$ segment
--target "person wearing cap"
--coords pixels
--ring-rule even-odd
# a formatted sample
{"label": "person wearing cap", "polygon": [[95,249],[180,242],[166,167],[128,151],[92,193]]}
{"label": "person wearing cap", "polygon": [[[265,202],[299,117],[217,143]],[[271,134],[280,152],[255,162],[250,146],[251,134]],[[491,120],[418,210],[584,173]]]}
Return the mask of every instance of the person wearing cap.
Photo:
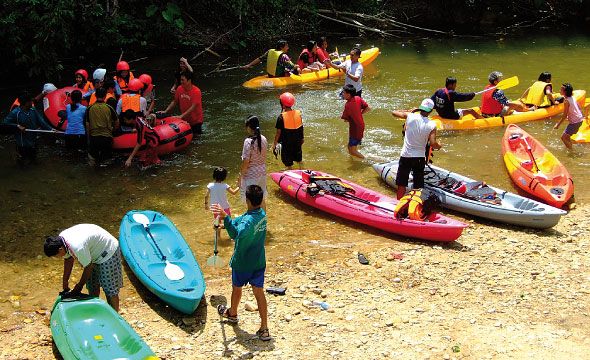
{"label": "person wearing cap", "polygon": [[130,109],[135,112],[137,116],[143,117],[147,114],[147,100],[139,94],[143,87],[143,83],[138,79],[130,79],[128,86],[128,92],[121,95],[119,99],[116,107],[116,111],[118,115]]}
{"label": "person wearing cap", "polygon": [[348,151],[350,155],[363,159],[366,158],[357,149],[361,144],[364,134],[365,122],[364,124],[363,114],[370,110],[369,105],[360,97],[356,95],[357,92],[353,85],[344,85],[343,92],[343,96],[345,100],[347,100],[341,118],[349,124],[349,132]]}
{"label": "person wearing cap", "polygon": [[[42,90],[38,95],[32,97],[33,102],[32,105],[33,109],[35,106],[35,102],[41,101],[45,96],[53,91],[57,90],[57,89],[55,85],[51,83],[45,83]],[[9,111],[11,111],[21,105],[17,97],[11,106]]]}
{"label": "person wearing cap", "polygon": [[[325,59],[325,64],[335,69],[344,70],[345,74],[345,85],[352,85],[356,90],[356,96],[361,97],[362,93],[362,77],[364,70],[363,65],[359,61],[361,55],[361,51],[359,47],[354,47],[350,53],[350,59],[349,59],[338,65],[334,63],[329,59]],[[340,96],[343,97],[344,93],[341,92]]]}
{"label": "person wearing cap", "polygon": [[176,90],[174,98],[172,101],[164,111],[159,111],[158,114],[166,114],[178,104],[180,108],[181,113],[178,117],[188,122],[191,126],[194,133],[198,135],[202,134],[203,112],[201,98],[201,90],[192,83],[193,73],[188,71],[181,74],[181,85]]}
{"label": "person wearing cap", "polygon": [[456,92],[455,90],[457,86],[457,79],[452,76],[446,77],[445,87],[437,90],[431,97],[435,105],[435,109],[442,118],[458,120],[465,115],[471,115],[475,118],[482,118],[482,116],[473,109],[459,109],[455,110],[454,103],[468,101],[474,98],[476,94],[474,92],[470,93],[464,93]]}
{"label": "person wearing cap", "polygon": [[37,134],[34,132],[28,132],[27,129],[34,130],[40,128],[47,130],[52,130],[52,127],[45,122],[40,114],[33,106],[32,96],[26,92],[19,96],[18,100],[20,105],[10,111],[3,121],[3,125],[17,129],[14,135],[16,146],[17,158],[17,162],[22,165],[27,158],[31,162],[36,161],[37,149]]}
{"label": "person wearing cap", "polygon": [[413,179],[413,189],[424,188],[424,168],[426,165],[425,150],[428,143],[430,143],[430,147],[437,150],[441,148],[441,143],[436,137],[436,123],[430,120],[428,116],[432,111],[434,107],[434,102],[429,98],[423,100],[419,108],[415,111],[407,114],[404,142],[402,149],[396,178],[397,192],[397,200],[401,199],[405,195],[410,173],[412,171]]}
{"label": "person wearing cap", "polygon": [[520,102],[511,102],[506,96],[503,90],[495,88],[494,87],[503,79],[503,73],[495,71],[488,76],[489,84],[485,89],[494,88],[493,90],[484,92],[482,95],[481,113],[484,118],[503,116],[507,114],[510,110],[523,111],[536,110],[536,106],[529,109],[525,105]]}
{"label": "person wearing cap", "polygon": [[[97,68],[93,73],[92,79],[92,83],[94,87],[94,89],[90,90],[83,95],[83,99],[90,101],[91,96],[95,92],[97,88],[102,87],[104,84],[104,80],[106,73],[106,69],[101,68]],[[93,103],[96,101],[95,97]]]}
{"label": "person wearing cap", "polygon": [[[119,308],[119,291],[123,284],[123,280],[120,247],[118,240],[102,227],[92,224],[78,224],[64,230],[56,236],[46,237],[44,244],[44,252],[49,257],[64,258],[63,277],[62,275],[63,289],[61,295],[71,295],[80,294],[85,284],[91,296],[99,297],[101,286],[105,292],[108,303],[118,312]],[[84,270],[77,284],[70,291],[69,282],[75,259],[81,264]]]}
{"label": "person wearing cap", "polygon": [[277,145],[281,143],[281,160],[288,170],[292,168],[294,162],[298,162],[298,168],[302,169],[302,145],[304,142],[304,132],[301,115],[299,110],[293,110],[292,107],[295,102],[295,98],[290,92],[284,92],[280,97],[281,113],[278,117],[275,127],[277,129],[272,147],[273,154],[275,153]]}

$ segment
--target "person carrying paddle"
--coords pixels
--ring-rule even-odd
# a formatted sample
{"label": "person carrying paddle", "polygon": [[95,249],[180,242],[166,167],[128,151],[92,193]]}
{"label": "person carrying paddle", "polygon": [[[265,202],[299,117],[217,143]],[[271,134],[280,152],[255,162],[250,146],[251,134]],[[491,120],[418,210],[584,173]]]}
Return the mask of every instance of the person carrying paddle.
{"label": "person carrying paddle", "polygon": [[561,137],[561,140],[570,151],[573,148],[571,140],[571,136],[577,133],[577,132],[583,123],[584,117],[579,105],[573,97],[573,86],[568,83],[564,83],[561,87],[560,91],[561,95],[565,97],[564,109],[562,117],[558,123],[554,127],[554,129],[558,129],[561,124],[565,119],[567,117],[569,123]]}
{"label": "person carrying paddle", "polygon": [[261,325],[256,334],[263,341],[271,341],[267,320],[268,314],[267,303],[263,288],[264,284],[264,275],[266,267],[266,261],[264,244],[267,230],[267,224],[266,215],[261,206],[263,198],[263,189],[257,185],[250,185],[246,190],[246,200],[248,211],[243,215],[234,219],[229,218],[221,205],[217,204],[212,205],[212,212],[222,220],[225,228],[231,238],[235,239],[234,251],[229,265],[232,269],[232,285],[231,306],[227,307],[221,304],[217,306],[218,313],[229,322],[234,324],[238,322],[238,306],[241,299],[243,286],[250,283],[256,299],[261,320]]}
{"label": "person carrying paddle", "polygon": [[446,78],[445,84],[445,88],[438,89],[431,97],[435,105],[435,109],[442,118],[458,120],[464,116],[469,114],[476,118],[482,118],[482,116],[473,109],[459,109],[455,110],[454,103],[468,101],[475,97],[475,92],[469,93],[464,93],[456,92],[455,90],[457,86],[457,78],[450,76]]}
{"label": "person carrying paddle", "polygon": [[257,64],[263,61],[267,61],[266,70],[268,77],[278,77],[289,76],[293,73],[297,74],[301,71],[300,67],[292,62],[287,53],[289,46],[286,40],[279,40],[276,45],[275,49],[269,49],[266,53],[244,66],[241,67],[244,69],[248,69]]}
{"label": "person carrying paddle", "polygon": [[26,92],[17,97],[20,105],[16,107],[4,118],[3,125],[15,128],[19,130],[13,135],[16,143],[17,163],[21,166],[27,158],[31,163],[36,160],[37,150],[37,134],[34,132],[27,132],[27,128],[32,130],[40,128],[47,130],[53,130],[51,126],[47,124],[37,110],[33,106],[33,101],[30,93]]}
{"label": "person carrying paddle", "polygon": [[408,113],[407,116],[404,141],[399,161],[399,165],[396,177],[397,193],[397,199],[399,200],[405,195],[408,184],[410,171],[412,172],[414,189],[420,189],[424,187],[424,168],[426,164],[426,160],[424,155],[426,146],[429,141],[432,148],[437,150],[441,148],[441,143],[436,137],[436,123],[430,120],[428,116],[434,108],[434,102],[429,98],[423,100],[417,112]]}
{"label": "person carrying paddle", "polygon": [[[514,110],[523,112],[530,110],[523,104],[517,101],[513,103],[509,100],[501,89],[495,88],[503,78],[503,73],[494,70],[488,77],[490,84],[485,88],[488,89],[494,88],[493,90],[485,91],[482,96],[481,114],[485,118],[492,117],[505,116],[510,110]],[[536,107],[530,109],[535,111]]]}
{"label": "person carrying paddle", "polygon": [[[118,313],[119,309],[119,290],[123,285],[123,280],[120,249],[118,240],[102,227],[92,224],[78,224],[62,231],[58,236],[46,237],[44,244],[44,252],[49,257],[55,257],[64,259],[62,296],[80,294],[85,284],[91,296],[99,297],[101,286],[104,290],[108,302]],[[84,269],[80,279],[73,289],[69,289],[69,280],[75,259],[82,265]]]}

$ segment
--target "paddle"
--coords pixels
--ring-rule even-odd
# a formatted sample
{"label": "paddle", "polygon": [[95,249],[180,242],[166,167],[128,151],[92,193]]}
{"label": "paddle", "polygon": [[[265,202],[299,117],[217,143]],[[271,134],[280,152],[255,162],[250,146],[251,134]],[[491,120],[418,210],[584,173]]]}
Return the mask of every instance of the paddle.
{"label": "paddle", "polygon": [[476,95],[495,89],[507,89],[518,85],[519,84],[519,80],[517,76],[513,76],[513,77],[505,79],[501,81],[495,86],[475,93]]}
{"label": "paddle", "polygon": [[527,148],[528,153],[535,166],[537,170],[536,172],[544,175],[540,170],[532,152],[532,149],[528,142],[527,138],[523,136],[522,138]]}
{"label": "paddle", "polygon": [[161,260],[166,262],[166,266],[164,270],[165,274],[169,280],[179,280],[183,278],[185,274],[181,268],[177,265],[170,263],[162,252],[154,238],[149,228],[150,222],[148,217],[144,214],[139,213],[135,213],[133,216],[133,220],[138,223],[143,224],[144,228],[153,242],[161,256]]}
{"label": "paddle", "polygon": [[[222,258],[217,255],[218,253],[217,246],[218,232],[219,231],[215,230],[215,240],[214,251],[214,255],[208,258],[207,261],[207,265],[214,267],[220,268],[225,266],[225,262]],[[218,216],[215,220],[214,224],[217,229],[219,226],[219,219]]]}
{"label": "paddle", "polygon": [[44,133],[62,134],[63,134],[66,132],[60,131],[47,130],[37,129],[25,129],[26,132]]}

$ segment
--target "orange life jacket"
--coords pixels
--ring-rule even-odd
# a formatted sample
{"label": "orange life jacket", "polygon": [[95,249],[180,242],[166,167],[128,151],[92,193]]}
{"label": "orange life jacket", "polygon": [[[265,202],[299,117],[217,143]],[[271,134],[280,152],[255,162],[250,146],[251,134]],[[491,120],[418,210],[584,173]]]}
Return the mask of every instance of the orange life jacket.
{"label": "orange life jacket", "polygon": [[15,108],[19,106],[20,106],[20,102],[18,101],[18,97],[13,103],[10,108],[10,112],[11,111]]}
{"label": "orange life jacket", "polygon": [[130,71],[129,72],[129,76],[128,80],[126,80],[123,78],[118,77],[118,75],[115,75],[113,78],[118,84],[122,92],[127,92],[129,91],[128,86],[128,82],[132,79],[134,79],[133,73]]}
{"label": "orange life jacket", "polygon": [[291,130],[297,129],[303,126],[302,123],[302,119],[299,110],[292,110],[290,111],[286,111],[281,113],[283,120],[284,125],[284,129],[293,129]]}
{"label": "orange life jacket", "polygon": [[408,194],[401,198],[399,202],[394,211],[395,216],[401,219],[409,217],[412,220],[424,221],[427,216],[423,210],[423,201],[421,197],[421,190],[411,190]]}
{"label": "orange life jacket", "polygon": [[[497,100],[493,99],[493,94],[496,90],[493,90],[482,93],[482,101],[481,112],[487,114],[501,114],[503,107]],[[491,84],[484,89],[488,89],[495,86]]]}
{"label": "orange life jacket", "polygon": [[[89,100],[89,105],[90,105],[94,104],[97,100],[96,96],[96,92],[93,92]],[[108,92],[105,98],[105,102],[110,98],[115,98],[113,94],[109,93]]]}
{"label": "orange life jacket", "polygon": [[76,84],[74,85],[75,87],[83,92],[87,92],[91,90],[94,90],[94,88],[93,84],[89,81],[88,81],[83,85],[85,86],[80,87]]}
{"label": "orange life jacket", "polygon": [[124,112],[129,109],[130,109],[136,112],[136,113],[141,111],[140,106],[140,95],[138,94],[123,94],[121,97],[122,106],[122,110],[120,111]]}

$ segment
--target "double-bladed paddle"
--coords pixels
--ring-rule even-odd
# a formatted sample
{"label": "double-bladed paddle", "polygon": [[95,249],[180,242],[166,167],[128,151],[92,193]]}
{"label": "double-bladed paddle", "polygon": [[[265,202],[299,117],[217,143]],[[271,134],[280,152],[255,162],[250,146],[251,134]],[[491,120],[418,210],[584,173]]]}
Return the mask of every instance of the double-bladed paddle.
{"label": "double-bladed paddle", "polygon": [[149,228],[150,223],[149,219],[145,214],[139,213],[135,213],[132,217],[135,222],[142,224],[147,233],[156,247],[161,256],[161,260],[165,261],[166,265],[164,271],[168,279],[173,280],[178,280],[182,279],[185,275],[182,269],[177,265],[173,264],[168,261],[155,240]]}
{"label": "double-bladed paddle", "polygon": [[518,85],[519,84],[519,80],[517,76],[513,76],[513,77],[508,78],[501,81],[495,86],[475,93],[476,95],[489,91],[496,89],[501,89],[501,90],[510,88]]}

